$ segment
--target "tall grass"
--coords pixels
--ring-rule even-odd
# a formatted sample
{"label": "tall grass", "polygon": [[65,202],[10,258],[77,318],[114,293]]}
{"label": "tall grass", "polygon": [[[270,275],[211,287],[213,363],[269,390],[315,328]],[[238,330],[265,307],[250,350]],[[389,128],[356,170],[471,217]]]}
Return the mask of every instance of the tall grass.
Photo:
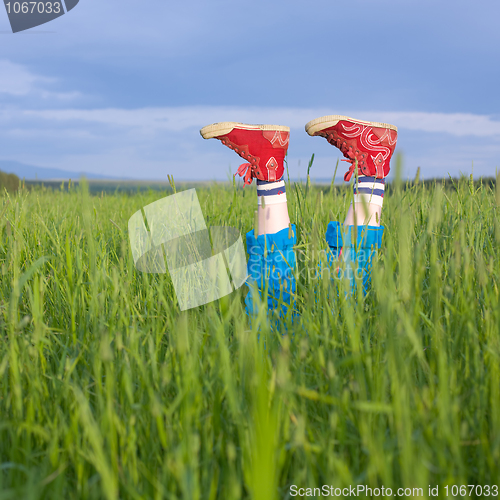
{"label": "tall grass", "polygon": [[[90,196],[84,184],[66,191],[40,189],[0,198],[0,499],[223,499],[252,498],[262,500],[290,497],[290,486],[309,487],[357,485],[422,488],[426,497],[429,485],[464,484],[498,484],[500,476],[500,254],[499,193],[463,178],[451,189],[396,183],[385,200],[383,250],[374,264],[371,289],[367,297],[345,297],[340,284],[316,273],[325,247],[324,234],[328,220],[342,220],[351,199],[348,189],[288,186],[289,211],[298,231],[298,320],[288,323],[288,336],[271,331],[263,307],[258,320],[249,326],[243,307],[243,288],[222,300],[185,312],[179,311],[168,274],[141,274],[135,270],[128,242],[127,220],[135,211],[167,194],[155,192]],[[255,192],[215,185],[197,191],[209,225],[230,224],[243,233],[252,229]]]}

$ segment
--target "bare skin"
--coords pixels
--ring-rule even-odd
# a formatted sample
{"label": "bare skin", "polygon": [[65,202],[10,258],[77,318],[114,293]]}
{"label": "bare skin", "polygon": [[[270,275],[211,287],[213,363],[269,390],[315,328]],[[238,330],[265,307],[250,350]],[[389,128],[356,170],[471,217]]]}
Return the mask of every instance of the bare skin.
{"label": "bare skin", "polygon": [[289,227],[290,221],[288,213],[287,202],[282,203],[271,204],[264,207],[260,206],[258,208],[258,235],[267,234],[272,234]]}
{"label": "bare skin", "polygon": [[367,203],[367,210],[365,213],[365,208],[363,203],[355,203],[353,209],[353,204],[351,203],[343,226],[360,225],[380,226],[380,220],[382,207],[372,203]]}
{"label": "bare skin", "polygon": [[[289,227],[290,221],[288,213],[287,202],[277,204],[258,207],[258,235],[267,234],[272,234]],[[357,225],[363,225],[380,226],[380,222],[382,207],[372,203],[367,204],[367,212],[365,215],[365,206],[361,203],[354,203],[354,209],[351,203],[344,222],[344,226]]]}
{"label": "bare skin", "polygon": [[[270,204],[265,206],[258,205],[258,235],[267,234],[272,234],[289,227],[290,221],[288,211],[287,203]],[[344,222],[344,226],[359,225],[367,225],[379,227],[381,215],[382,207],[376,204],[370,203],[365,204],[361,203],[351,203]]]}

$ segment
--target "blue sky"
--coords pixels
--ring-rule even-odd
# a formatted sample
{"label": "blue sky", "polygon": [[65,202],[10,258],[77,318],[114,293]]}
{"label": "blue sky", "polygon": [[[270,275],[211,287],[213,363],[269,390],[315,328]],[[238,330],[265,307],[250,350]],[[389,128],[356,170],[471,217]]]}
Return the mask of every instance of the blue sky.
{"label": "blue sky", "polygon": [[243,2],[222,0],[179,2],[156,0],[82,0],[72,11],[54,21],[25,32],[11,34],[6,13],[0,9],[0,160],[13,160],[46,167],[136,178],[163,179],[170,173],[177,179],[226,179],[243,160],[215,140],[204,141],[199,134],[201,126],[223,120],[290,125],[291,133],[288,161],[291,175],[304,177],[309,157],[315,152],[314,178],[330,177],[340,153],[322,138],[311,138],[303,131],[305,122],[325,114],[344,114],[365,120],[386,121],[399,126],[398,150],[404,154],[404,176],[413,177],[419,165],[425,177],[469,174],[491,176],[500,165],[500,3],[496,0],[478,2],[413,0],[286,1],[276,0]]}

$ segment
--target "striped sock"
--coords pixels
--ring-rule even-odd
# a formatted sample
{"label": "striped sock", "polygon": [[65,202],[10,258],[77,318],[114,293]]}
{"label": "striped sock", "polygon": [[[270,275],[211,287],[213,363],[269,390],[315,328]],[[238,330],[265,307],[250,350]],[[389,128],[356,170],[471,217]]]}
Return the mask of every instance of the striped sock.
{"label": "striped sock", "polygon": [[257,184],[258,206],[262,205],[262,198],[264,198],[265,206],[273,204],[284,203],[287,201],[286,195],[285,182],[282,180],[271,182],[257,180]]}
{"label": "striped sock", "polygon": [[373,177],[359,175],[357,181],[355,180],[353,187],[354,193],[354,203],[363,203],[363,199],[368,203],[374,204],[383,207],[383,200],[385,183],[385,179],[380,179]]}

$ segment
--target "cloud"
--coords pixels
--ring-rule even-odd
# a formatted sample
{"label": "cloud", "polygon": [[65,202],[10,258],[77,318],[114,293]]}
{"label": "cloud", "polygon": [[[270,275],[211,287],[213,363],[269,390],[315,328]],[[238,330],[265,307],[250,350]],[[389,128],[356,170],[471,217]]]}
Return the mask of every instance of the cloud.
{"label": "cloud", "polygon": [[[28,117],[36,117],[48,121],[97,123],[114,127],[140,129],[147,131],[179,131],[191,128],[199,128],[217,121],[239,121],[247,123],[270,123],[287,125],[294,129],[303,129],[306,122],[322,115],[331,114],[332,110],[326,109],[235,107],[213,106],[185,106],[181,107],[142,108],[129,110],[114,108],[86,110],[80,109],[48,110],[27,110],[22,113]],[[403,129],[434,133],[444,133],[456,136],[468,136],[493,137],[500,136],[500,122],[487,115],[459,113],[393,112],[356,111],[338,110],[338,114],[356,117],[366,120],[381,121],[397,125],[399,129]]]}
{"label": "cloud", "polygon": [[[249,123],[272,123],[290,125],[294,137],[290,144],[288,162],[291,177],[304,176],[308,160],[315,152],[315,160],[312,174],[316,178],[330,178],[341,153],[323,140],[308,137],[304,130],[304,124],[316,117],[329,114],[331,110],[324,108],[281,108],[213,106],[155,107],[132,109],[109,108],[97,109],[20,109],[0,107],[0,134],[5,138],[1,158],[36,165],[117,176],[164,179],[168,172],[181,179],[226,179],[229,171],[234,172],[241,159],[215,141],[203,141],[198,132],[201,127],[214,122],[236,120]],[[500,165],[500,122],[488,115],[449,113],[399,112],[385,112],[338,110],[339,114],[397,124],[399,128],[398,150],[404,153],[405,172],[411,177],[420,165],[423,177],[458,175],[459,171],[470,172],[474,161],[474,175],[494,175],[495,168]],[[463,140],[470,136],[474,140]]]}
{"label": "cloud", "polygon": [[382,112],[379,119],[392,123],[397,124],[399,128],[418,131],[444,133],[457,136],[500,136],[500,121],[493,120],[489,115],[482,115],[459,113],[452,113],[448,114],[442,113],[409,112],[391,113],[384,113]]}
{"label": "cloud", "polygon": [[81,93],[76,91],[64,92],[59,92],[48,90],[44,87],[56,84],[59,81],[55,78],[47,77],[35,74],[23,65],[14,63],[3,58],[0,62],[0,95],[5,94],[12,96],[23,98],[33,96],[46,100],[55,99],[62,101],[74,100],[82,95]]}
{"label": "cloud", "polygon": [[18,64],[15,64],[7,60],[0,60],[0,93],[4,93],[16,96],[22,96],[30,93],[37,88],[37,84],[48,84],[53,83],[56,79],[35,75],[23,66]]}

